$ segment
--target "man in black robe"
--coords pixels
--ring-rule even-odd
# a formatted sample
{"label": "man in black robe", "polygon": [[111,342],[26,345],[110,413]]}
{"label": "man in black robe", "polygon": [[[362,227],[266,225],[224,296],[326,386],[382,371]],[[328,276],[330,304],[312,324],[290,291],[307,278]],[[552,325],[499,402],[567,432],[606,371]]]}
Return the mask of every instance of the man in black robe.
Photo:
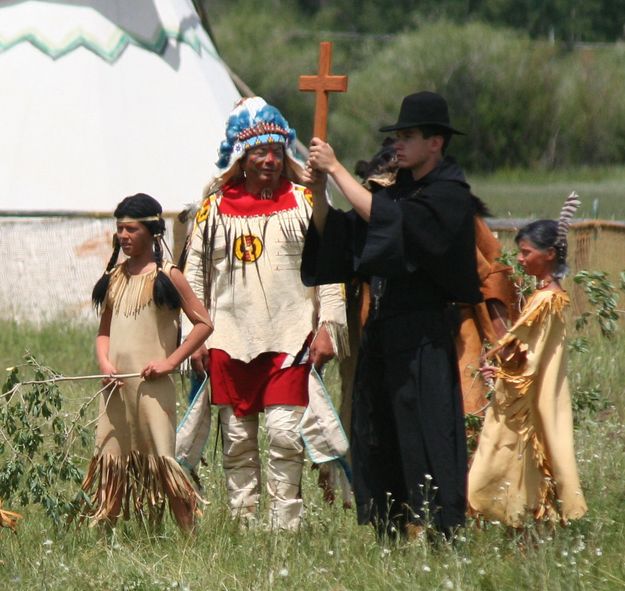
{"label": "man in black robe", "polygon": [[[476,303],[481,300],[476,264],[474,226],[475,207],[463,172],[452,158],[443,156],[452,134],[461,133],[451,127],[446,100],[433,92],[421,92],[404,97],[397,123],[380,129],[394,132],[399,171],[395,183],[372,194],[343,167],[328,144],[315,137],[311,143],[307,174],[316,199],[303,253],[301,276],[306,285],[345,282],[356,274],[370,282],[372,303],[362,338],[353,396],[352,435],[353,480],[359,523],[374,523],[380,535],[413,535],[429,524],[448,534],[464,523],[467,462],[462,403],[449,304],[453,302]],[[330,173],[353,207],[353,211],[343,212],[329,207],[324,197],[325,175]]]}

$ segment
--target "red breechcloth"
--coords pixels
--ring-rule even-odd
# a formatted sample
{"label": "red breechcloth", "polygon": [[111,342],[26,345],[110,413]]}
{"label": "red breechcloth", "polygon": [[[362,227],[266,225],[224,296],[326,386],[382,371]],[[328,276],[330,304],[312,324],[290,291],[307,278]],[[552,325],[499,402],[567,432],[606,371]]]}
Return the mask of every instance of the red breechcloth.
{"label": "red breechcloth", "polygon": [[282,368],[284,362],[289,356],[285,353],[263,353],[248,363],[232,358],[224,351],[212,348],[209,352],[208,370],[210,375],[212,404],[221,405],[231,405],[237,417],[243,416],[263,411],[265,407],[273,405],[289,405],[308,406],[308,382],[311,364],[305,363]]}

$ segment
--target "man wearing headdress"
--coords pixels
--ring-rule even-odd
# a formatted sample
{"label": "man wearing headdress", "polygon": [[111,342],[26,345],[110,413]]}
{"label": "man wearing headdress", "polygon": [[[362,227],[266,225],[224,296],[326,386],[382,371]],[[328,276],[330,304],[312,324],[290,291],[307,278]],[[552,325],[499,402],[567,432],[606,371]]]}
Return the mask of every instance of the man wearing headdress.
{"label": "man wearing headdress", "polygon": [[434,92],[420,92],[404,97],[397,123],[380,129],[396,133],[397,177],[391,185],[372,193],[353,178],[337,159],[330,145],[316,138],[312,140],[306,179],[319,195],[327,174],[331,175],[354,209],[346,213],[329,207],[326,201],[316,198],[303,256],[302,277],[307,286],[347,280],[357,275],[370,281],[372,303],[362,337],[354,387],[351,444],[354,490],[360,523],[373,523],[380,535],[418,535],[429,523],[448,535],[465,521],[467,455],[459,377],[448,304],[455,302],[474,304],[482,300],[477,272],[474,221],[476,208],[460,165],[444,153],[453,134],[462,133],[451,127],[446,100]]}
{"label": "man wearing headdress", "polygon": [[320,367],[345,347],[347,336],[343,290],[338,284],[311,288],[303,286],[299,273],[304,238],[312,210],[312,193],[299,183],[303,173],[291,150],[296,134],[278,110],[257,96],[240,102],[228,119],[225,139],[220,145],[218,165],[220,173],[207,187],[203,203],[195,218],[184,273],[198,296],[204,300],[214,322],[214,332],[193,359],[195,370],[207,369],[210,376],[212,403],[218,405],[223,444],[223,460],[231,513],[247,520],[254,520],[260,495],[260,467],[258,437],[258,414],[264,411],[268,438],[269,456],[266,479],[272,528],[297,529],[302,516],[301,479],[305,448],[298,427],[308,401],[308,384],[311,366]]}

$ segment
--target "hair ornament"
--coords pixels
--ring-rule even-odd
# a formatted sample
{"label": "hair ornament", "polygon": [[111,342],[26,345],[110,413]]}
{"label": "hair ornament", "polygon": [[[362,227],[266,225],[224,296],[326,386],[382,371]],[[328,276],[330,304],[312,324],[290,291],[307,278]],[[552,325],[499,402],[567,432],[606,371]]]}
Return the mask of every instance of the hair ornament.
{"label": "hair ornament", "polygon": [[574,190],[566,199],[562,207],[558,221],[558,235],[557,242],[558,246],[562,245],[566,245],[568,231],[575,213],[581,203],[578,195]]}

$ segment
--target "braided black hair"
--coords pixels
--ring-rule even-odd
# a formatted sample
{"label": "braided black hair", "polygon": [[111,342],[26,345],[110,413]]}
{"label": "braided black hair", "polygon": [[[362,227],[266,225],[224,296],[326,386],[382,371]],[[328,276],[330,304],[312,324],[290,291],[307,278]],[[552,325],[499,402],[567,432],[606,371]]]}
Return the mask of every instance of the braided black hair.
{"label": "braided black hair", "polygon": [[97,311],[101,308],[105,300],[110,280],[110,275],[116,264],[121,247],[116,233],[113,237],[113,252],[108,262],[105,272],[96,283],[92,291],[92,302]]}
{"label": "braided black hair", "polygon": [[568,250],[568,243],[567,239],[568,231],[576,211],[581,204],[578,194],[574,191],[568,195],[561,209],[558,221],[548,220],[538,220],[527,225],[519,231],[515,239],[517,245],[521,240],[526,239],[533,243],[540,251],[553,247],[556,253],[556,266],[553,276],[557,280],[564,278],[569,270],[566,262]]}
{"label": "braided black hair", "polygon": [[515,238],[517,246],[522,239],[531,242],[538,250],[545,251],[550,248],[554,248],[556,255],[556,266],[554,270],[553,277],[557,279],[561,279],[568,273],[568,267],[566,262],[567,254],[567,248],[566,239],[563,243],[559,238],[558,229],[558,222],[551,220],[545,219],[532,222],[526,225],[519,230]]}
{"label": "braided black hair", "polygon": [[165,230],[165,225],[163,220],[158,220],[162,226],[162,232],[154,235],[154,256],[158,271],[154,286],[153,296],[156,306],[167,306],[173,309],[181,307],[181,299],[177,290],[170,279],[162,270],[163,261],[162,256],[161,237]]}
{"label": "braided black hair", "polygon": [[[165,221],[161,218],[157,220],[138,222],[143,224],[154,238],[154,258],[157,268],[157,275],[154,283],[153,294],[154,301],[157,306],[166,306],[172,309],[180,308],[181,304],[180,295],[168,276],[162,270],[163,264],[162,257],[161,238],[165,232]],[[114,212],[114,218],[141,218],[160,215],[163,209],[156,199],[146,194],[139,193],[125,198],[118,205]],[[115,234],[114,241],[114,250],[105,272],[95,285],[92,294],[92,301],[95,307],[99,309],[103,305],[110,280],[111,273],[116,264],[120,249],[120,245]]]}

